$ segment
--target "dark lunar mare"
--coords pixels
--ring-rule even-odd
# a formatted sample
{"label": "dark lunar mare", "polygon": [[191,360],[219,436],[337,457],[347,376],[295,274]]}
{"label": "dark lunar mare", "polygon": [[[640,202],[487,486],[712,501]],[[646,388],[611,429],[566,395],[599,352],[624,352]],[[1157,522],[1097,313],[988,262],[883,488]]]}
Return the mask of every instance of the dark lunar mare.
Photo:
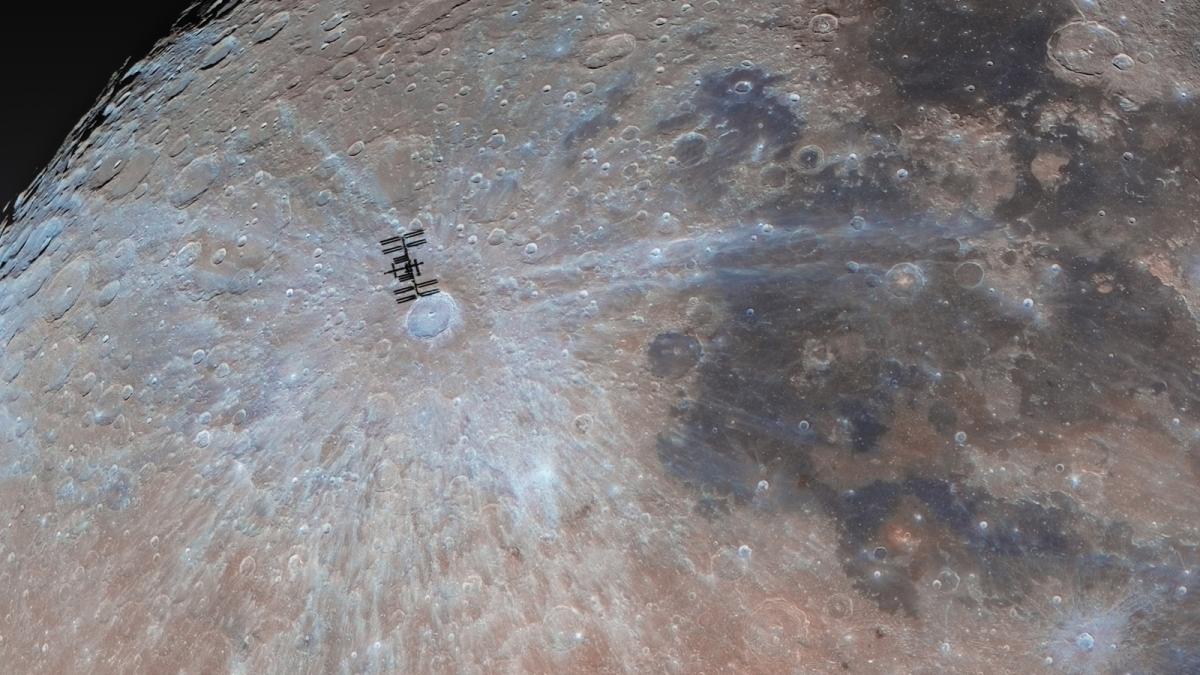
{"label": "dark lunar mare", "polygon": [[[660,133],[703,133],[710,143],[701,160],[680,170],[696,187],[696,207],[728,211],[736,223],[764,216],[778,229],[753,243],[733,242],[703,261],[707,274],[686,292],[726,312],[720,326],[702,333],[682,327],[647,346],[651,376],[667,376],[656,350],[697,340],[703,353],[688,389],[659,438],[658,454],[669,471],[698,489],[697,513],[711,520],[754,500],[757,481],[770,478],[773,508],[819,511],[838,526],[845,571],[882,609],[917,615],[923,593],[914,580],[933,569],[950,568],[976,574],[985,605],[1015,608],[1041,603],[1040,588],[1100,559],[1148,602],[1131,626],[1145,662],[1169,664],[1163,672],[1184,672],[1197,658],[1187,645],[1200,622],[1195,601],[1173,601],[1165,578],[1183,578],[1183,560],[1196,559],[1194,547],[1174,540],[1134,541],[1129,526],[1104,514],[1090,514],[1066,491],[1017,500],[996,497],[970,481],[969,452],[1000,452],[1010,442],[1040,447],[1040,438],[1075,422],[1116,422],[1112,401],[1159,396],[1194,421],[1200,334],[1182,296],[1130,257],[1131,249],[1087,240],[1087,191],[1136,191],[1163,166],[1191,161],[1174,151],[1101,167],[1103,149],[1066,127],[1054,143],[1070,157],[1064,173],[1072,187],[1052,196],[1049,208],[1016,196],[1002,208],[1024,216],[1043,235],[1033,242],[1017,237],[993,265],[1036,270],[1038,301],[1031,307],[982,283],[966,289],[954,276],[959,264],[984,260],[963,238],[1014,232],[1012,223],[968,212],[937,218],[918,189],[895,181],[895,165],[908,161],[883,125],[857,122],[874,150],[857,160],[793,178],[790,190],[749,205],[722,182],[763,142],[771,159],[785,163],[803,142],[804,122],[769,86],[779,78],[743,67],[704,77],[689,111],[662,121]],[[1004,71],[990,82],[993,100],[1006,106],[1049,85],[1041,73],[1045,39],[1065,16],[1052,3],[1033,3],[1040,9],[1014,23],[1023,40],[1043,49],[1038,58],[992,53],[1010,37],[994,35],[997,9],[950,20],[970,22],[980,59],[994,58]],[[879,555],[888,525],[922,514],[924,536],[937,538],[936,552]],[[906,98],[961,103],[939,81],[891,70]],[[980,383],[982,374],[1008,381],[1017,390],[1017,415],[1004,420],[988,413],[995,391]],[[1009,118],[1013,154],[1027,162],[1045,139],[1014,116]],[[898,290],[887,273],[897,263],[912,263],[922,272],[918,285]],[[898,477],[876,478],[853,469],[870,457],[884,460]],[[1134,200],[1147,212],[1176,206],[1150,188]],[[936,61],[944,46],[912,46],[919,57]],[[1167,434],[1168,420],[1145,417],[1136,424]],[[930,2],[924,21],[960,11]],[[880,33],[872,43],[882,54],[896,38]],[[891,15],[892,32],[920,18]],[[853,214],[866,214],[864,230],[847,226]],[[1064,217],[1051,226],[1038,209]],[[1135,126],[1131,138],[1146,137],[1146,127]],[[1175,129],[1195,126],[1179,117]]]}
{"label": "dark lunar mare", "polygon": [[874,18],[869,39],[870,62],[892,77],[901,96],[907,101],[942,104],[956,111],[982,110],[995,104],[1011,103],[1051,85],[1052,74],[1045,67],[1046,43],[1056,29],[1078,14],[1068,0],[881,0],[869,3]]}

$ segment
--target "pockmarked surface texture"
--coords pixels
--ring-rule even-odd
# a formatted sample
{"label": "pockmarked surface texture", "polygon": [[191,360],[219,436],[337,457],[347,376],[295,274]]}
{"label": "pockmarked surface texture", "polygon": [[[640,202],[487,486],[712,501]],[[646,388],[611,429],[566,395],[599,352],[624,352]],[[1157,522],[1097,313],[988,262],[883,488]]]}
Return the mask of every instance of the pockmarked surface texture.
{"label": "pockmarked surface texture", "polygon": [[[522,1],[308,2],[245,0],[178,31],[122,76],[22,200],[0,234],[0,606],[0,662],[5,672],[402,673],[1200,673],[1200,239],[1200,2],[1193,0]],[[439,291],[401,304],[379,242],[421,231],[426,243],[411,252]]]}

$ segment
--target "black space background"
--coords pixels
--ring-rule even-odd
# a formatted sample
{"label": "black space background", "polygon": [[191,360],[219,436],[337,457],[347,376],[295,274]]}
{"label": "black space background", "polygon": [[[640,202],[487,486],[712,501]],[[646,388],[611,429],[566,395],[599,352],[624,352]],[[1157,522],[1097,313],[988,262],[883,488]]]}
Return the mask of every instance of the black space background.
{"label": "black space background", "polygon": [[31,182],[41,168],[50,161],[73,126],[92,106],[112,75],[129,59],[130,65],[148,53],[157,40],[168,35],[172,25],[191,2],[183,0],[156,0],[152,2],[128,2],[105,0],[83,0],[61,3],[35,1],[5,8],[5,30],[0,45],[0,206],[9,203]]}

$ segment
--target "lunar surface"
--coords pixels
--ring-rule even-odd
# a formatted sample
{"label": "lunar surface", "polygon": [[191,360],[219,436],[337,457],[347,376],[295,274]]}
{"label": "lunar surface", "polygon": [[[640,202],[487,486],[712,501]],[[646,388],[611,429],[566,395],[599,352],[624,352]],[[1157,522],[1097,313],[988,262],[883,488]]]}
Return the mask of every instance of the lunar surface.
{"label": "lunar surface", "polygon": [[588,0],[254,1],[210,3],[114,82],[5,220],[0,245],[0,657],[5,673],[573,673],[1186,674],[1200,672],[1200,9],[1198,0]]}

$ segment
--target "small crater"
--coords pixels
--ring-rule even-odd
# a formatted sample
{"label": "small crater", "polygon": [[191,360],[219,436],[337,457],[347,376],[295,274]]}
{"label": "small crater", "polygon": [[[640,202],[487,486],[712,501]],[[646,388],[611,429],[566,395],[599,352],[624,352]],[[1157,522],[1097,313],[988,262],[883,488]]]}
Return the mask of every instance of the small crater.
{"label": "small crater", "polygon": [[1121,53],[1121,41],[1115,32],[1099,23],[1076,21],[1063,26],[1051,36],[1048,45],[1050,56],[1061,66],[1067,70],[1084,76],[1097,76],[1116,63],[1116,59]]}
{"label": "small crater", "polygon": [[819,146],[813,145],[808,145],[803,147],[798,151],[797,160],[798,165],[801,171],[805,173],[817,173],[824,167],[825,157],[823,150]]}
{"label": "small crater", "polygon": [[412,336],[419,339],[430,340],[445,332],[459,317],[459,309],[457,304],[450,295],[443,292],[435,295],[419,298],[413,303],[406,320],[406,328]]}
{"label": "small crater", "polygon": [[911,263],[904,262],[894,265],[885,276],[886,287],[889,293],[898,298],[908,299],[913,297],[925,284],[925,276],[919,267]]}
{"label": "small crater", "polygon": [[984,275],[984,270],[980,265],[974,262],[964,262],[956,267],[954,273],[954,279],[962,288],[973,288],[977,286],[982,282]]}
{"label": "small crater", "polygon": [[270,39],[280,32],[287,24],[290,18],[290,13],[286,11],[282,11],[274,14],[267,18],[259,28],[255,30],[251,38],[254,43],[259,43],[264,42]]}
{"label": "small crater", "polygon": [[838,29],[839,23],[838,18],[831,14],[823,13],[812,17],[809,23],[809,27],[812,32],[820,35],[824,35],[832,33]]}
{"label": "small crater", "polygon": [[191,204],[207,191],[216,180],[220,172],[220,164],[216,157],[210,154],[194,159],[180,171],[173,181],[168,196],[171,203],[177,208],[183,208]]}
{"label": "small crater", "polygon": [[702,134],[695,132],[689,132],[676,139],[674,143],[674,155],[681,166],[685,167],[693,167],[703,161],[707,151],[707,138]]}

